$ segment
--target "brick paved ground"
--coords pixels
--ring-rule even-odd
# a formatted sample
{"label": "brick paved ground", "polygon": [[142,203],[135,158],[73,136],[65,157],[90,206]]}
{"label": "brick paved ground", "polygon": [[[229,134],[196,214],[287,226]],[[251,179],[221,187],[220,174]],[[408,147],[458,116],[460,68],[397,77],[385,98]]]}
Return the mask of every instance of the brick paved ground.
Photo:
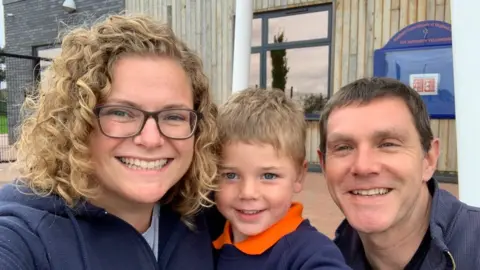
{"label": "brick paved ground", "polygon": [[[333,237],[335,229],[344,217],[332,200],[328,192],[324,178],[321,173],[308,173],[304,188],[304,190],[300,194],[296,196],[296,200],[298,200],[304,204],[304,213],[305,217],[309,218],[313,225],[322,232],[331,237]],[[9,170],[8,164],[0,164],[0,184],[10,181],[16,175],[15,171]],[[456,184],[441,184],[442,188],[446,189],[458,197],[458,189]]]}
{"label": "brick paved ground", "polygon": [[0,163],[0,185],[2,185],[4,183],[12,181],[14,178],[14,177],[18,175],[18,173],[12,169],[10,164],[8,163]]}

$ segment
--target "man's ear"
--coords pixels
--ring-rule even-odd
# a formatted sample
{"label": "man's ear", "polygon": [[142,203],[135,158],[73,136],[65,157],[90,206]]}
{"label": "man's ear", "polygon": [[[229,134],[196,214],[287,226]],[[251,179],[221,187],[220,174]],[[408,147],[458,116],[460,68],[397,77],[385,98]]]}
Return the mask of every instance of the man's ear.
{"label": "man's ear", "polygon": [[326,170],[325,169],[325,162],[324,153],[321,152],[320,149],[317,149],[317,153],[319,160],[322,171]]}
{"label": "man's ear", "polygon": [[423,179],[426,183],[432,177],[436,170],[440,152],[440,143],[438,138],[436,138],[431,141],[431,145],[430,149],[425,155],[424,162],[423,175]]}

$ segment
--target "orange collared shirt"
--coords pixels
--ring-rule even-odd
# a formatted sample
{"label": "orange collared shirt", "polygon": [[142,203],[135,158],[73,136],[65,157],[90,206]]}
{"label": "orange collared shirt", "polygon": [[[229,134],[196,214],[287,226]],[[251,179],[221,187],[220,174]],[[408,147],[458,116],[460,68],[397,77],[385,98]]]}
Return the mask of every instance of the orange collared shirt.
{"label": "orange collared shirt", "polygon": [[241,242],[233,243],[231,237],[230,238],[231,224],[227,220],[223,233],[212,243],[216,249],[221,249],[226,243],[234,246],[239,250],[248,255],[259,255],[261,254],[276,244],[281,238],[290,233],[294,232],[303,221],[302,213],[303,211],[303,205],[295,201],[285,216],[279,221],[263,232],[257,235],[248,237],[247,239]]}

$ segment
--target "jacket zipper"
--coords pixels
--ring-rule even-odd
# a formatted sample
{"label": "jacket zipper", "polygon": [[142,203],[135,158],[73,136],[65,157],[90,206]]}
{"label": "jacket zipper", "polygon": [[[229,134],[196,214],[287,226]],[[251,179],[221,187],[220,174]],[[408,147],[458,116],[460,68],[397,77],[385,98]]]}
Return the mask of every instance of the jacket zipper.
{"label": "jacket zipper", "polygon": [[452,270],[456,270],[456,264],[454,259],[453,256],[450,251],[446,251],[446,253],[448,256],[451,262],[452,266]]}
{"label": "jacket zipper", "polygon": [[130,227],[139,239],[143,244],[144,248],[148,251],[145,252],[149,253],[149,257],[151,258],[151,262],[153,263],[153,269],[157,270],[161,270],[159,268],[159,262],[158,262],[152,249],[148,243],[142,235],[132,226],[128,223],[121,219],[113,215],[111,215],[107,212],[105,210],[104,214],[110,218],[112,218],[118,222]]}

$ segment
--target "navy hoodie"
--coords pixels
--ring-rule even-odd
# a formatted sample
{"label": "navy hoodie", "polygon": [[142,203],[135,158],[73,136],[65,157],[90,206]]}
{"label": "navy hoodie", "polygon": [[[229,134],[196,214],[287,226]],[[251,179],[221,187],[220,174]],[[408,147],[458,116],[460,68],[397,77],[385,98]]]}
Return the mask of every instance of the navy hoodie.
{"label": "navy hoodie", "polygon": [[0,189],[0,270],[7,270],[102,270],[107,269],[138,270],[180,270],[188,269],[209,270],[214,269],[211,238],[207,228],[204,214],[199,214],[196,218],[196,231],[189,230],[180,219],[179,215],[167,205],[162,205],[160,209],[158,260],[143,236],[127,223],[97,207],[85,202],[73,209],[66,206],[63,200],[56,196],[42,197],[23,193],[29,191],[23,187],[21,193],[12,183]]}
{"label": "navy hoodie", "polygon": [[242,242],[232,243],[230,223],[226,223],[224,231],[213,243],[217,251],[218,260],[217,265],[217,270],[255,269],[270,270],[347,270],[352,268],[347,266],[340,251],[330,239],[310,225],[309,221],[302,218],[302,214],[303,206],[299,203],[294,203],[284,218],[265,231],[255,236],[251,236]]}

